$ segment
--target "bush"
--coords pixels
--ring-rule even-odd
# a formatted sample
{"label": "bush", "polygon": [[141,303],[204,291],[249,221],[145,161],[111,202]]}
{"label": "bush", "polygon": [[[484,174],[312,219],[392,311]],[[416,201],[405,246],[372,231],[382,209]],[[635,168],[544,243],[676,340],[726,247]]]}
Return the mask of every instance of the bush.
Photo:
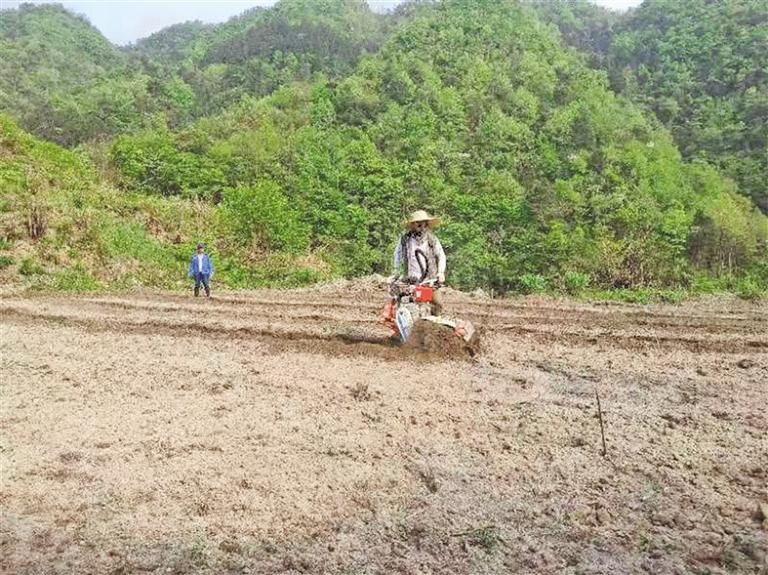
{"label": "bush", "polygon": [[41,239],[45,234],[48,227],[48,215],[46,206],[39,203],[33,203],[28,208],[26,221],[27,233],[30,239]]}
{"label": "bush", "polygon": [[723,281],[704,274],[696,274],[691,281],[690,286],[691,293],[700,294],[713,294],[723,290],[724,286]]}
{"label": "bush", "polygon": [[214,198],[226,185],[226,178],[222,170],[211,158],[179,150],[173,137],[164,131],[160,133],[147,133],[135,136],[122,136],[115,141],[110,153],[111,160],[121,173],[123,184],[147,193],[152,193],[164,196],[182,195]]}
{"label": "bush", "polygon": [[299,215],[276,183],[269,181],[263,181],[251,187],[240,187],[225,191],[221,211],[221,223],[224,233],[232,237],[242,246],[258,251],[282,250],[291,253],[297,253],[307,249],[309,242],[309,227],[299,220]]}
{"label": "bush", "polygon": [[19,275],[28,276],[41,275],[45,274],[45,271],[39,263],[35,261],[32,257],[27,257],[22,260],[19,266],[18,271]]}
{"label": "bush", "polygon": [[667,290],[663,290],[659,292],[658,296],[661,301],[667,303],[678,304],[685,300],[688,296],[688,292],[683,289],[669,289]]}
{"label": "bush", "polygon": [[306,286],[328,278],[322,271],[302,266],[289,256],[282,254],[275,254],[249,266],[244,265],[238,258],[227,258],[222,260],[217,271],[217,276],[228,286],[234,288],[242,288],[275,287],[292,288]]}
{"label": "bush", "polygon": [[166,256],[168,246],[163,244],[148,234],[142,225],[130,222],[121,222],[114,219],[106,219],[97,226],[99,249],[102,255],[110,259],[117,259],[132,258],[141,262],[154,262],[171,263]]}
{"label": "bush", "polygon": [[14,263],[14,259],[12,257],[3,255],[1,256],[0,257],[0,269],[3,269],[13,264]]}
{"label": "bush", "polygon": [[738,296],[739,297],[746,300],[756,300],[766,296],[766,290],[753,276],[747,276],[736,281],[735,291]]}
{"label": "bush", "polygon": [[539,274],[523,274],[519,280],[519,288],[521,292],[526,294],[541,293],[545,292],[548,286],[546,278]]}
{"label": "bush", "polygon": [[587,274],[579,272],[569,271],[564,275],[564,283],[566,291],[572,295],[580,292],[588,286],[590,282],[590,276]]}
{"label": "bush", "polygon": [[99,289],[100,286],[97,280],[91,275],[90,271],[79,263],[71,267],[56,273],[53,277],[53,287],[58,290],[64,291],[75,292],[91,291]]}

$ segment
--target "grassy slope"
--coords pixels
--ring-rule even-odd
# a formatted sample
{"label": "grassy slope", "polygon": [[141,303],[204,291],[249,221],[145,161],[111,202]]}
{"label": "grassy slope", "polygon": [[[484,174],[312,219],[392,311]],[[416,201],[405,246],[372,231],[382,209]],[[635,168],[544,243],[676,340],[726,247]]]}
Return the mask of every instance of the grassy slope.
{"label": "grassy slope", "polygon": [[221,225],[215,208],[202,202],[179,198],[158,198],[116,189],[99,181],[95,168],[85,153],[72,152],[37,139],[24,132],[10,119],[0,115],[0,189],[4,190],[0,203],[0,283],[28,285],[35,288],[80,291],[94,289],[123,289],[139,285],[179,289],[187,285],[185,275],[187,262],[197,240],[208,242],[217,270],[216,281],[230,287],[256,287],[264,285],[296,286],[328,277],[322,265],[308,257],[298,258],[279,254],[257,257],[231,247],[219,232]]}
{"label": "grassy slope", "polygon": [[20,280],[34,286],[68,290],[78,290],[111,286],[123,288],[138,282],[172,287],[183,267],[189,243],[195,240],[211,217],[211,209],[180,200],[157,199],[119,192],[99,184],[93,167],[85,156],[39,140],[25,133],[7,118],[0,116],[0,185],[4,191],[0,208],[0,244],[2,248],[0,281],[7,283]]}
{"label": "grassy slope", "polygon": [[[266,285],[294,286],[329,278],[332,273],[312,257],[297,258],[285,255],[267,255],[259,258],[231,247],[225,240],[216,239],[220,225],[215,208],[200,202],[179,198],[160,198],[127,192],[99,183],[96,171],[86,154],[69,151],[26,134],[9,119],[0,115],[0,235],[0,284],[14,284],[33,288],[72,291],[119,289],[142,286],[182,289],[189,284],[185,279],[186,262],[195,240],[207,240],[218,268],[217,283],[230,287],[254,287]],[[622,290],[613,292],[583,291],[581,296],[644,302],[653,299],[679,300],[690,293],[682,290]],[[741,283],[713,283],[695,287],[698,292],[729,290],[746,297],[758,297],[762,292],[759,286]]]}

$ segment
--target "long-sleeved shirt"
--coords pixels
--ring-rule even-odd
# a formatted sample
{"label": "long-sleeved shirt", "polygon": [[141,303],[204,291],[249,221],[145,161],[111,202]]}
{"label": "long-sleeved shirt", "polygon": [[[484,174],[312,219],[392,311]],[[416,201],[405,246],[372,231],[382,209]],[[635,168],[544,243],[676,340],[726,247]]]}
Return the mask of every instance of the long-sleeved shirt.
{"label": "long-sleeved shirt", "polygon": [[[399,272],[401,265],[405,264],[407,277],[410,281],[419,282],[424,274],[423,266],[427,266],[425,279],[434,279],[445,273],[446,265],[446,255],[439,240],[434,234],[428,233],[417,234],[407,231],[399,240],[395,250],[393,262],[395,274]],[[425,258],[416,255],[418,251],[424,254]]]}
{"label": "long-sleeved shirt", "polygon": [[188,276],[193,277],[200,273],[206,275],[212,275],[214,271],[214,267],[208,254],[202,254],[202,258],[197,257],[200,254],[194,254],[191,259],[188,270]]}

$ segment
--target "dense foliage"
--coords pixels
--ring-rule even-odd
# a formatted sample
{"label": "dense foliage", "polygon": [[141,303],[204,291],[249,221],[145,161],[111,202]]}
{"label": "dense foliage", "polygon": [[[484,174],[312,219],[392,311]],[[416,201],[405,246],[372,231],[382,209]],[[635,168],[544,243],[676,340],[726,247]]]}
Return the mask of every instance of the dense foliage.
{"label": "dense foliage", "polygon": [[[330,270],[318,260],[294,252],[305,249],[300,235],[291,236],[291,229],[284,219],[276,220],[266,217],[282,207],[277,193],[261,186],[252,192],[246,189],[234,190],[220,208],[182,198],[161,198],[139,192],[120,191],[99,182],[98,172],[85,150],[73,152],[39,140],[21,131],[12,121],[0,114],[0,260],[0,282],[19,277],[34,286],[67,290],[82,290],[108,287],[121,288],[142,285],[177,287],[183,285],[187,262],[198,240],[210,243],[217,266],[217,280],[231,286],[296,285],[330,277]],[[239,248],[242,233],[251,233],[253,220],[265,222],[267,238],[277,250],[256,258],[250,251]],[[221,240],[231,235],[232,241]]]}
{"label": "dense foliage", "polygon": [[605,68],[614,33],[614,29],[625,18],[622,13],[604,8],[587,0],[550,0],[545,2],[534,0],[525,0],[536,11],[540,19],[555,26],[561,35],[564,42],[568,45],[576,48],[588,57],[592,66],[598,68]]}
{"label": "dense foliage", "polygon": [[647,105],[671,130],[685,156],[704,158],[720,167],[743,187],[764,210],[768,211],[768,60],[768,4],[763,0],[732,0],[728,2],[652,0],[640,7],[613,40],[611,57],[613,66],[622,76],[616,79],[617,87],[634,99]]}
{"label": "dense foliage", "polygon": [[738,182],[742,192],[750,197],[768,214],[768,37],[768,3],[763,0],[733,0],[721,1],[699,0],[646,0],[642,5],[622,18],[582,1],[545,2],[539,7],[545,17],[559,26],[565,40],[572,45],[589,53],[594,64],[609,70],[612,87],[653,113],[671,132],[684,157],[704,159]]}
{"label": "dense foliage", "polygon": [[60,6],[23,4],[18,10],[0,10],[0,110],[16,118],[24,128],[41,137],[66,145],[143,129],[161,122],[177,128],[200,116],[210,115],[239,100],[243,95],[260,96],[294,80],[309,80],[320,72],[331,79],[350,73],[362,53],[375,50],[384,38],[385,19],[373,13],[363,0],[284,0],[272,9],[256,8],[218,26],[192,22],[171,26],[123,50],[113,46],[83,18],[72,14]]}
{"label": "dense foliage", "polygon": [[[168,101],[105,144],[88,146],[98,171],[122,191],[93,184],[109,202],[140,204],[178,214],[200,213],[195,224],[180,216],[176,237],[168,217],[161,226],[134,213],[120,237],[141,236],[168,256],[156,260],[177,274],[189,242],[204,236],[222,261],[223,279],[232,285],[294,284],[330,276],[386,272],[402,218],[410,210],[423,206],[445,217],[439,234],[449,254],[449,281],[456,286],[528,291],[595,288],[727,286],[737,281],[753,292],[768,280],[766,248],[768,221],[713,167],[700,159],[686,164],[669,132],[638,106],[611,91],[609,76],[563,45],[555,27],[541,24],[543,17],[562,26],[564,11],[553,8],[544,17],[541,9],[514,2],[489,3],[479,0],[412,3],[386,19],[374,15],[359,2],[291,0],[269,10],[257,9],[218,27],[193,24],[178,26],[155,35],[119,57],[142,63],[136,77],[164,78]],[[101,267],[117,254],[99,249]],[[152,250],[132,251],[134,266]],[[588,38],[573,25],[571,39]],[[598,22],[601,12],[578,12]],[[605,19],[606,39],[614,22]]]}
{"label": "dense foliage", "polygon": [[0,11],[0,110],[13,115],[29,130],[56,142],[68,144],[104,133],[114,133],[135,124],[141,113],[142,80],[127,74],[125,58],[95,29],[85,19],[72,15],[59,6],[33,6],[26,3],[17,10]]}

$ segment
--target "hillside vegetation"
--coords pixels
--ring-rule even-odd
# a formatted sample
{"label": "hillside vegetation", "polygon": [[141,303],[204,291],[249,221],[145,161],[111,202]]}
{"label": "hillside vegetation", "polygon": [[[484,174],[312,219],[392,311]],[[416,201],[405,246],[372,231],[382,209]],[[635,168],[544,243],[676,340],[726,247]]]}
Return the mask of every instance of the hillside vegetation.
{"label": "hillside vegetation", "polygon": [[[10,120],[0,115],[0,189],[4,190],[0,204],[0,283],[13,282],[17,277],[33,287],[73,291],[110,288],[121,289],[145,285],[169,288],[182,287],[189,258],[196,242],[226,236],[229,226],[224,211],[202,202],[179,198],[164,198],[119,190],[98,181],[97,171],[85,152],[74,153],[25,134]],[[282,253],[266,254],[257,262],[247,260],[250,255],[222,241],[211,245],[217,268],[217,280],[233,287],[268,285],[301,285],[330,276],[309,257],[300,258]]]}
{"label": "hillside vegetation", "polygon": [[763,0],[731,0],[714,2],[706,0],[648,0],[622,17],[583,1],[542,2],[538,7],[544,17],[559,27],[565,41],[588,54],[593,65],[609,71],[612,88],[654,114],[671,132],[685,159],[704,159],[738,182],[742,192],[752,198],[764,212],[768,212],[768,86],[768,4]]}
{"label": "hillside vegetation", "polygon": [[[295,285],[329,277],[386,272],[403,214],[422,205],[445,217],[439,234],[449,254],[449,282],[458,287],[526,291],[632,288],[737,289],[752,296],[768,283],[768,220],[715,168],[720,159],[680,153],[674,138],[636,98],[614,95],[609,73],[595,68],[597,62],[563,46],[560,34],[546,20],[562,22],[562,12],[543,13],[524,4],[453,1],[407,4],[388,17],[377,16],[360,2],[325,0],[322,4],[294,0],[252,11],[217,27],[191,23],[173,27],[115,55],[136,78],[152,78],[146,89],[165,91],[170,99],[127,127],[98,133],[101,140],[68,152],[33,139],[4,119],[1,176],[14,185],[5,209],[5,246],[13,261],[4,276],[36,270],[55,275],[74,266],[97,283],[174,284],[182,274],[190,246],[198,238],[208,239],[225,283],[237,286],[272,284]],[[37,237],[24,222],[42,204],[50,225]],[[94,224],[82,227],[80,210],[91,209]],[[107,235],[119,234],[110,252]],[[8,110],[29,128],[22,115]]]}
{"label": "hillside vegetation", "polygon": [[215,113],[245,95],[260,96],[294,80],[307,80],[320,72],[334,78],[351,72],[359,56],[368,50],[374,51],[383,39],[383,18],[370,11],[364,0],[284,0],[271,9],[256,8],[217,26],[191,22],[169,27],[123,50],[112,45],[84,18],[73,14],[59,5],[23,5],[17,10],[0,11],[0,110],[16,118],[24,128],[42,137],[67,146],[149,127],[163,120],[176,128],[197,117]]}

